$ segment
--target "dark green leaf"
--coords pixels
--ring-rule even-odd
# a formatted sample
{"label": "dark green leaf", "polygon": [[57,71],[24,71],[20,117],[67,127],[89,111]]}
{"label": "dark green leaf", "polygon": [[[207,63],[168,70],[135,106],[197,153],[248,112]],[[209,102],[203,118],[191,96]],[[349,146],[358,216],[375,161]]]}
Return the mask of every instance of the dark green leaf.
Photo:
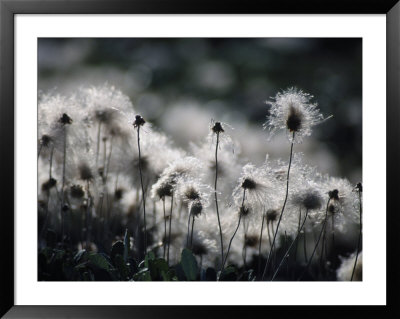
{"label": "dark green leaf", "polygon": [[111,266],[106,258],[101,254],[95,253],[91,253],[90,255],[89,253],[88,259],[93,265],[101,269],[108,270],[112,267]]}
{"label": "dark green leaf", "polygon": [[196,280],[198,271],[197,262],[195,258],[190,250],[185,248],[182,252],[181,257],[181,262],[183,270],[187,279],[190,281]]}
{"label": "dark green leaf", "polygon": [[220,276],[219,280],[222,281],[236,281],[237,279],[237,269],[233,266],[231,265],[224,269],[224,270]]}
{"label": "dark green leaf", "polygon": [[121,280],[125,281],[125,280],[129,279],[130,269],[125,263],[122,256],[118,254],[114,257],[114,261],[119,274]]}
{"label": "dark green leaf", "polygon": [[145,257],[145,267],[147,267],[148,269],[149,265],[149,260],[154,260],[155,258],[155,256],[153,252],[151,251],[147,253]]}

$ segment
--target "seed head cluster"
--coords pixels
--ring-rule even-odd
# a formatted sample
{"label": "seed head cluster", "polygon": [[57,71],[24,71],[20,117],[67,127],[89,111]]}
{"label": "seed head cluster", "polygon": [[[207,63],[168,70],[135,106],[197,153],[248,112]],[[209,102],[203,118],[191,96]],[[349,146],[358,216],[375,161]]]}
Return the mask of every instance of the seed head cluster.
{"label": "seed head cluster", "polygon": [[[285,199],[288,161],[266,159],[261,165],[252,164],[239,152],[232,152],[234,143],[229,134],[231,127],[224,122],[213,121],[202,141],[190,144],[189,151],[176,147],[170,137],[156,129],[137,113],[129,98],[115,87],[105,86],[82,88],[68,96],[51,93],[41,93],[39,98],[38,157],[38,196],[40,221],[45,220],[46,227],[59,230],[64,221],[64,242],[77,249],[99,250],[123,240],[127,229],[131,245],[129,254],[137,259],[143,257],[143,209],[142,188],[146,200],[148,248],[159,258],[165,258],[164,246],[169,244],[169,265],[175,265],[180,261],[182,249],[187,246],[188,217],[195,221],[191,237],[191,249],[202,267],[221,267],[219,217],[225,253],[240,218],[243,225],[233,240],[227,262],[241,267],[255,260],[260,246],[264,260],[272,246],[266,233],[275,231]],[[310,221],[306,223],[305,229],[318,231],[324,221],[327,204],[329,217],[334,221],[335,232],[346,236],[359,223],[362,186],[361,182],[355,186],[346,179],[323,175],[306,165],[307,158],[294,151],[286,206],[276,238],[286,235],[293,240],[298,229],[299,213],[309,212]],[[311,134],[313,127],[325,120],[310,95],[293,87],[279,93],[270,101],[269,118],[263,126],[273,134],[280,130],[286,131],[290,142],[299,143]],[[342,259],[342,266],[337,271],[337,277],[347,281],[348,272],[346,259]],[[140,133],[142,182],[139,174],[139,158],[136,134]],[[220,215],[217,219],[215,200],[218,201]],[[218,176],[218,188],[214,188],[216,169]],[[260,239],[261,224],[265,222],[263,233]],[[277,248],[282,248],[283,242],[277,241]],[[247,261],[243,260],[243,251],[247,252]]]}

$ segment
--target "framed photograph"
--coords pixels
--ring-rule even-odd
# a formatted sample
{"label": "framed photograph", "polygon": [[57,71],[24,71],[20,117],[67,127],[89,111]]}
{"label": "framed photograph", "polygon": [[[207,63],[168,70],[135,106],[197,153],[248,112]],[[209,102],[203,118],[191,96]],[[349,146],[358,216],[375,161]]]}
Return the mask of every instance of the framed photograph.
{"label": "framed photograph", "polygon": [[202,316],[243,315],[255,310],[304,317],[311,311],[335,313],[347,317],[374,312],[385,319],[400,314],[395,302],[394,231],[398,221],[394,204],[398,163],[399,110],[400,4],[394,1],[350,1],[345,6],[333,1],[317,4],[312,1],[218,5],[205,2],[95,1],[1,1],[1,73],[0,78],[3,203],[2,216],[1,313],[5,318],[114,317]]}

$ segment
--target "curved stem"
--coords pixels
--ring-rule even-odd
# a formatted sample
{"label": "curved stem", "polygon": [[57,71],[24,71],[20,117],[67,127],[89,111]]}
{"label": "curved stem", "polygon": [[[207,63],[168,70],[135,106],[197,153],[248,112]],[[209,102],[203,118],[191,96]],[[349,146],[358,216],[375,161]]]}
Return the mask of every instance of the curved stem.
{"label": "curved stem", "polygon": [[105,181],[107,181],[108,176],[109,172],[109,168],[112,154],[113,138],[113,136],[111,136],[110,143],[110,148],[107,160],[107,163],[105,169]]}
{"label": "curved stem", "polygon": [[358,241],[357,247],[357,251],[355,261],[353,268],[351,277],[351,281],[353,281],[353,277],[355,272],[356,267],[359,253],[361,245],[362,231],[362,208],[361,195],[361,191],[358,191],[359,195],[359,201],[360,219],[360,225]]}
{"label": "curved stem", "polygon": [[49,165],[49,181],[52,177],[52,170],[53,158],[54,148],[54,144],[51,149],[50,157],[49,162],[50,162]]}
{"label": "curved stem", "polygon": [[329,199],[327,203],[325,215],[324,221],[316,244],[311,255],[306,267],[301,275],[298,280],[302,280],[301,279],[308,270],[318,246],[321,238],[326,226],[327,220],[327,216],[329,204],[331,199]]}
{"label": "curved stem", "polygon": [[284,203],[281,212],[273,238],[272,245],[271,249],[268,255],[266,266],[265,266],[262,278],[263,280],[265,276],[270,262],[271,257],[271,253],[273,250],[275,245],[276,239],[280,224],[284,211],[286,204],[288,196],[289,186],[289,181],[290,171],[293,153],[293,149],[295,134],[295,132],[293,132],[292,140],[291,144],[290,153],[289,163],[288,167],[287,178],[286,193]]}
{"label": "curved stem", "polygon": [[284,255],[280,263],[271,280],[272,281],[274,280],[279,271],[283,264],[286,259],[287,261],[287,257],[292,247],[297,240],[301,231],[303,228],[307,219],[308,215],[308,210],[306,210],[306,212],[305,217],[301,226],[297,233],[296,238],[294,239]]}
{"label": "curved stem", "polygon": [[67,138],[67,128],[68,127],[64,126],[64,136],[63,155],[63,161],[62,176],[62,180],[61,199],[61,204],[60,208],[62,233],[62,243],[64,243],[65,223],[65,218],[63,209],[64,203],[64,193],[65,179],[66,159]]}
{"label": "curved stem", "polygon": [[[225,258],[222,265],[221,274],[226,262],[227,261],[230,250],[231,245],[234,238],[240,226],[241,218],[242,218],[242,214],[240,211],[239,216],[238,224],[232,237],[230,240],[228,247],[227,254],[226,252]],[[244,206],[245,194],[246,190],[244,188],[242,204],[242,209]]]}
{"label": "curved stem", "polygon": [[270,250],[272,247],[272,245],[270,233],[270,228],[269,224],[270,224],[267,220],[267,230],[268,238],[270,246]]}
{"label": "curved stem", "polygon": [[167,234],[167,223],[166,218],[165,201],[165,197],[162,198],[163,206],[164,224],[164,234],[163,249],[164,247],[163,254],[163,258],[165,259],[166,252]]}
{"label": "curved stem", "polygon": [[259,243],[259,248],[258,265],[258,276],[260,276],[261,266],[261,254],[262,238],[263,231],[265,216],[263,212],[261,227]]}
{"label": "curved stem", "polygon": [[142,194],[143,208],[144,228],[144,255],[146,255],[147,249],[147,238],[146,219],[146,211],[145,196],[145,192],[144,188],[142,172],[141,163],[141,157],[140,138],[140,124],[137,128],[137,136],[138,134],[137,142],[138,146],[139,166],[139,171],[141,184]]}
{"label": "curved stem", "polygon": [[97,133],[97,137],[96,154],[96,168],[98,164],[99,151],[100,149],[100,140],[101,126],[101,122],[99,121],[98,129]]}
{"label": "curved stem", "polygon": [[217,137],[215,153],[216,170],[215,175],[215,179],[214,190],[216,207],[217,217],[220,234],[221,250],[221,272],[223,267],[224,256],[223,251],[224,253],[223,244],[222,229],[220,221],[219,211],[217,195],[217,190],[218,170],[218,154],[219,136],[219,132],[217,132]]}
{"label": "curved stem", "polygon": [[[324,266],[323,262],[324,258],[324,253],[325,255],[325,260],[328,256],[327,244],[326,235],[326,230],[327,226],[325,225],[325,227],[323,231],[323,235],[321,247],[322,251],[321,249],[320,264],[321,270],[324,271]],[[326,224],[328,223],[328,216],[326,216]]]}
{"label": "curved stem", "polygon": [[190,228],[190,221],[192,216],[190,212],[188,215],[189,215],[188,217],[187,232],[187,236],[186,247],[189,248],[189,244]]}
{"label": "curved stem", "polygon": [[306,239],[307,241],[306,236],[307,238],[306,231],[304,231],[303,245],[304,255],[305,260],[306,264],[308,262],[307,251],[307,244]]}
{"label": "curved stem", "polygon": [[190,249],[192,249],[193,239],[193,233],[194,227],[195,217],[193,214],[192,221],[191,235],[190,244]]}
{"label": "curved stem", "polygon": [[167,258],[167,263],[169,266],[169,254],[171,238],[171,224],[172,220],[173,200],[173,192],[171,195],[171,205],[170,209],[169,224],[169,230],[168,241]]}
{"label": "curved stem", "polygon": [[243,232],[244,230],[243,245],[242,251],[243,265],[245,271],[246,269],[246,254],[247,250],[246,243],[246,239],[247,233],[245,220],[243,220]]}
{"label": "curved stem", "polygon": [[334,216],[332,213],[332,221],[331,219],[332,224],[331,233],[332,237],[331,250],[330,254],[333,255],[335,252],[335,240],[334,223]]}
{"label": "curved stem", "polygon": [[[301,206],[299,209],[298,229],[298,233],[300,232],[301,222]],[[294,254],[295,264],[297,260],[298,244],[298,239],[297,239],[296,243],[295,256]]]}

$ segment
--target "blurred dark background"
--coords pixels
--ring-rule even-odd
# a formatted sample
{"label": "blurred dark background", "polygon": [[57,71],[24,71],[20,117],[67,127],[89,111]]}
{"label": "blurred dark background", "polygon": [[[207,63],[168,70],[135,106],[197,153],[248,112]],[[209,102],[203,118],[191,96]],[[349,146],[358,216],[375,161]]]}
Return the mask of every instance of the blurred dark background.
{"label": "blurred dark background", "polygon": [[235,129],[232,137],[240,142],[242,155],[257,164],[263,161],[267,152],[271,158],[282,158],[287,160],[289,145],[284,132],[269,142],[262,126],[268,113],[268,106],[264,103],[281,90],[293,86],[313,95],[322,113],[326,116],[333,115],[332,119],[314,128],[313,134],[295,149],[305,153],[305,158],[322,172],[341,177],[346,177],[353,183],[360,181],[362,176],[362,40],[358,38],[133,38],[98,38],[94,39],[76,38],[40,38],[38,44],[38,58],[39,90],[47,91],[55,88],[57,92],[69,94],[81,86],[100,85],[107,83],[114,86],[130,97],[136,111],[141,113],[148,120],[171,136],[178,146],[187,148],[189,141],[200,142],[207,133],[211,118],[229,122]]}

